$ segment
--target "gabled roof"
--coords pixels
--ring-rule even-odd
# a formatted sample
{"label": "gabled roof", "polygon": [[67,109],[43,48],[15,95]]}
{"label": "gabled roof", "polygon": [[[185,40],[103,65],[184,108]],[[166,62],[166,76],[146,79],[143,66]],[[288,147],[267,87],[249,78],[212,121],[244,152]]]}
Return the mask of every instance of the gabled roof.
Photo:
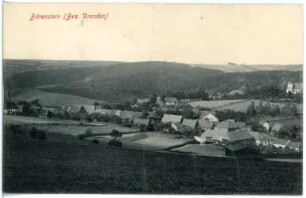
{"label": "gabled roof", "polygon": [[254,137],[255,140],[261,140],[259,141],[265,140],[269,140],[273,138],[267,134],[263,133],[261,133],[253,131],[249,131],[248,133],[253,137]]}
{"label": "gabled roof", "polygon": [[271,137],[271,138],[273,142],[273,144],[286,145],[291,142],[289,141],[291,140],[282,139],[274,137]]}
{"label": "gabled roof", "polygon": [[249,131],[241,130],[231,131],[227,131],[221,130],[217,128],[213,129],[215,130],[210,130],[210,129],[203,133],[202,134],[200,137],[200,138],[205,140],[206,139],[210,138],[216,140],[226,139],[231,142],[232,142],[249,139],[255,139],[247,132]]}
{"label": "gabled roof", "polygon": [[93,105],[82,105],[88,114],[90,114],[94,113],[96,107]]}
{"label": "gabled roof", "polygon": [[149,124],[149,119],[147,119],[135,118],[133,122],[133,124],[138,125],[143,125],[148,126]]}
{"label": "gabled roof", "polygon": [[145,98],[143,99],[137,99],[137,103],[140,104],[146,103],[150,101],[150,98]]}
{"label": "gabled roof", "polygon": [[195,119],[184,119],[182,123],[182,125],[190,127],[193,129],[195,128],[197,124],[197,120]]}
{"label": "gabled roof", "polygon": [[288,145],[289,148],[297,148],[298,149],[302,147],[302,143],[300,142],[289,142]]}
{"label": "gabled roof", "polygon": [[198,122],[201,129],[212,129],[215,124],[214,123],[203,119],[199,119]]}
{"label": "gabled roof", "polygon": [[176,98],[172,97],[165,97],[164,100],[166,103],[177,103],[178,101]]}
{"label": "gabled roof", "polygon": [[9,101],[5,103],[6,105],[5,104],[5,109],[19,109],[16,103],[11,101]]}
{"label": "gabled roof", "polygon": [[111,110],[109,109],[97,109],[93,112],[95,113],[102,114],[110,114]]}
{"label": "gabled roof", "polygon": [[162,123],[180,122],[178,123],[180,123],[182,119],[182,116],[180,115],[164,114],[163,118],[162,119]]}
{"label": "gabled roof", "polygon": [[140,118],[142,116],[142,112],[130,111],[122,111],[120,112],[120,116],[122,119],[126,119],[129,118],[127,119]]}
{"label": "gabled roof", "polygon": [[210,114],[214,115],[213,112],[209,111],[201,111],[200,119],[201,118],[202,118]]}
{"label": "gabled roof", "polygon": [[303,90],[303,83],[295,83],[294,86],[295,89]]}
{"label": "gabled roof", "polygon": [[284,130],[284,125],[281,123],[275,123],[272,128],[271,131],[278,132],[282,130],[283,128]]}
{"label": "gabled roof", "polygon": [[218,124],[217,127],[221,128],[230,129],[235,129],[237,128],[236,125],[235,121],[233,119],[229,119],[227,120],[226,120]]}

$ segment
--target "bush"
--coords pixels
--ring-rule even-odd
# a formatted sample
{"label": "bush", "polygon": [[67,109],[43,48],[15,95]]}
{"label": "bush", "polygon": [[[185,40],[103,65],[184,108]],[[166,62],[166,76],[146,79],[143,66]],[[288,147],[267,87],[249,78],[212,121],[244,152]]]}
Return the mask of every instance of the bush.
{"label": "bush", "polygon": [[114,140],[110,140],[108,143],[109,147],[110,146],[122,147],[122,143],[120,141]]}
{"label": "bush", "polygon": [[46,133],[43,131],[38,131],[37,134],[37,138],[40,140],[45,140],[46,138]]}
{"label": "bush", "polygon": [[99,141],[96,139],[94,139],[93,138],[92,143],[97,144],[99,144]]}
{"label": "bush", "polygon": [[34,126],[30,132],[30,134],[31,138],[36,139],[37,137],[37,131],[35,127]]}

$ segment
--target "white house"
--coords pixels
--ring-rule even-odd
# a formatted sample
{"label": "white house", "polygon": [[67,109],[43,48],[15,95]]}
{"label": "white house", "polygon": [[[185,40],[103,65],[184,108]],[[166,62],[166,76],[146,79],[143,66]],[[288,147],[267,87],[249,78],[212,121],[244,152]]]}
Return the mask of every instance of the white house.
{"label": "white house", "polygon": [[303,84],[301,83],[296,83],[288,82],[286,91],[287,95],[290,91],[292,94],[298,94],[302,93],[303,89]]}
{"label": "white house", "polygon": [[219,122],[219,120],[212,112],[208,111],[202,111],[201,114],[200,118],[204,120],[206,120],[212,122]]}

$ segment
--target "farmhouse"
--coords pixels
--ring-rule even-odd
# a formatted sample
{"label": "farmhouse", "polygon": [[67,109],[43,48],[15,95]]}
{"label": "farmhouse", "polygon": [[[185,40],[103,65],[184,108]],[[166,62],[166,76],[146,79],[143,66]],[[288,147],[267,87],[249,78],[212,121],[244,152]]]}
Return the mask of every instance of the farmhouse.
{"label": "farmhouse", "polygon": [[167,106],[177,106],[179,103],[177,99],[173,97],[165,97],[164,99],[166,107]]}
{"label": "farmhouse", "polygon": [[296,83],[288,82],[286,91],[287,95],[289,93],[295,94],[293,95],[298,94],[299,94],[303,92],[303,84],[301,83]]}
{"label": "farmhouse", "polygon": [[219,119],[210,111],[202,111],[200,117],[200,119],[202,119],[212,122],[219,122]]}
{"label": "farmhouse", "polygon": [[271,137],[271,142],[274,147],[279,148],[285,149],[288,145],[290,142],[290,140],[287,140],[274,137]]}
{"label": "farmhouse", "polygon": [[6,114],[10,114],[12,115],[20,113],[21,111],[18,107],[15,102],[9,101],[5,103],[4,112]]}
{"label": "farmhouse", "polygon": [[215,123],[211,122],[207,120],[199,119],[198,122],[200,128],[204,131],[208,130],[209,129],[213,129],[215,127]]}
{"label": "farmhouse", "polygon": [[174,123],[171,123],[171,129],[176,132],[179,133],[183,134],[188,132],[192,131],[192,128],[188,126],[184,126],[184,125],[178,122]]}
{"label": "farmhouse", "polygon": [[249,134],[254,137],[257,146],[260,145],[267,146],[272,144],[272,139],[268,134],[262,133],[251,131],[249,131]]}
{"label": "farmhouse", "polygon": [[189,127],[194,130],[198,125],[198,121],[194,119],[184,119],[182,123],[183,126]]}
{"label": "farmhouse", "polygon": [[299,152],[303,150],[302,149],[303,147],[301,142],[289,142],[287,146],[289,149]]}
{"label": "farmhouse", "polygon": [[253,148],[255,145],[255,140],[247,131],[241,130],[236,130],[232,131],[228,130],[223,130],[219,128],[214,128],[216,129],[210,130],[210,129],[205,132],[200,135],[202,136],[195,136],[195,140],[201,143],[214,143],[218,145],[218,144],[233,151],[236,151],[248,148]]}
{"label": "farmhouse", "polygon": [[233,119],[229,119],[227,120],[226,120],[218,124],[216,127],[218,130],[229,131],[233,131],[237,129],[237,127],[235,121]]}
{"label": "farmhouse", "polygon": [[141,131],[147,130],[150,124],[150,123],[149,119],[135,118],[133,121],[133,126],[138,127],[142,130]]}
{"label": "farmhouse", "polygon": [[167,123],[181,123],[182,120],[182,116],[180,115],[164,114],[163,118],[162,119],[162,123],[166,124]]}
{"label": "farmhouse", "polygon": [[270,131],[272,135],[274,135],[287,130],[287,129],[284,124],[280,123],[277,122],[276,124],[275,122],[271,129],[271,131]]}

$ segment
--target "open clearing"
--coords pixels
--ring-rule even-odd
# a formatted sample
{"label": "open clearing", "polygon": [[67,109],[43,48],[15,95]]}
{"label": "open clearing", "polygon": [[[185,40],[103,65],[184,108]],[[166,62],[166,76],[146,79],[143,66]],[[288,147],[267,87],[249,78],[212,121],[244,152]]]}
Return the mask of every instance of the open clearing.
{"label": "open clearing", "polygon": [[24,100],[25,101],[31,101],[37,99],[39,100],[39,103],[45,106],[60,106],[83,105],[91,105],[96,101],[102,103],[103,103],[103,101],[95,100],[77,96],[66,94],[54,93],[36,90],[25,90],[20,93],[12,98],[16,102]]}
{"label": "open clearing", "polygon": [[4,136],[5,142],[4,146],[3,165],[3,191],[9,193],[119,193],[176,194],[277,194],[302,194],[302,163],[288,163],[268,161],[246,160],[235,160],[223,158],[210,158],[187,155],[126,150],[94,145],[66,144],[57,142],[39,141],[28,138],[19,134],[6,130]]}

